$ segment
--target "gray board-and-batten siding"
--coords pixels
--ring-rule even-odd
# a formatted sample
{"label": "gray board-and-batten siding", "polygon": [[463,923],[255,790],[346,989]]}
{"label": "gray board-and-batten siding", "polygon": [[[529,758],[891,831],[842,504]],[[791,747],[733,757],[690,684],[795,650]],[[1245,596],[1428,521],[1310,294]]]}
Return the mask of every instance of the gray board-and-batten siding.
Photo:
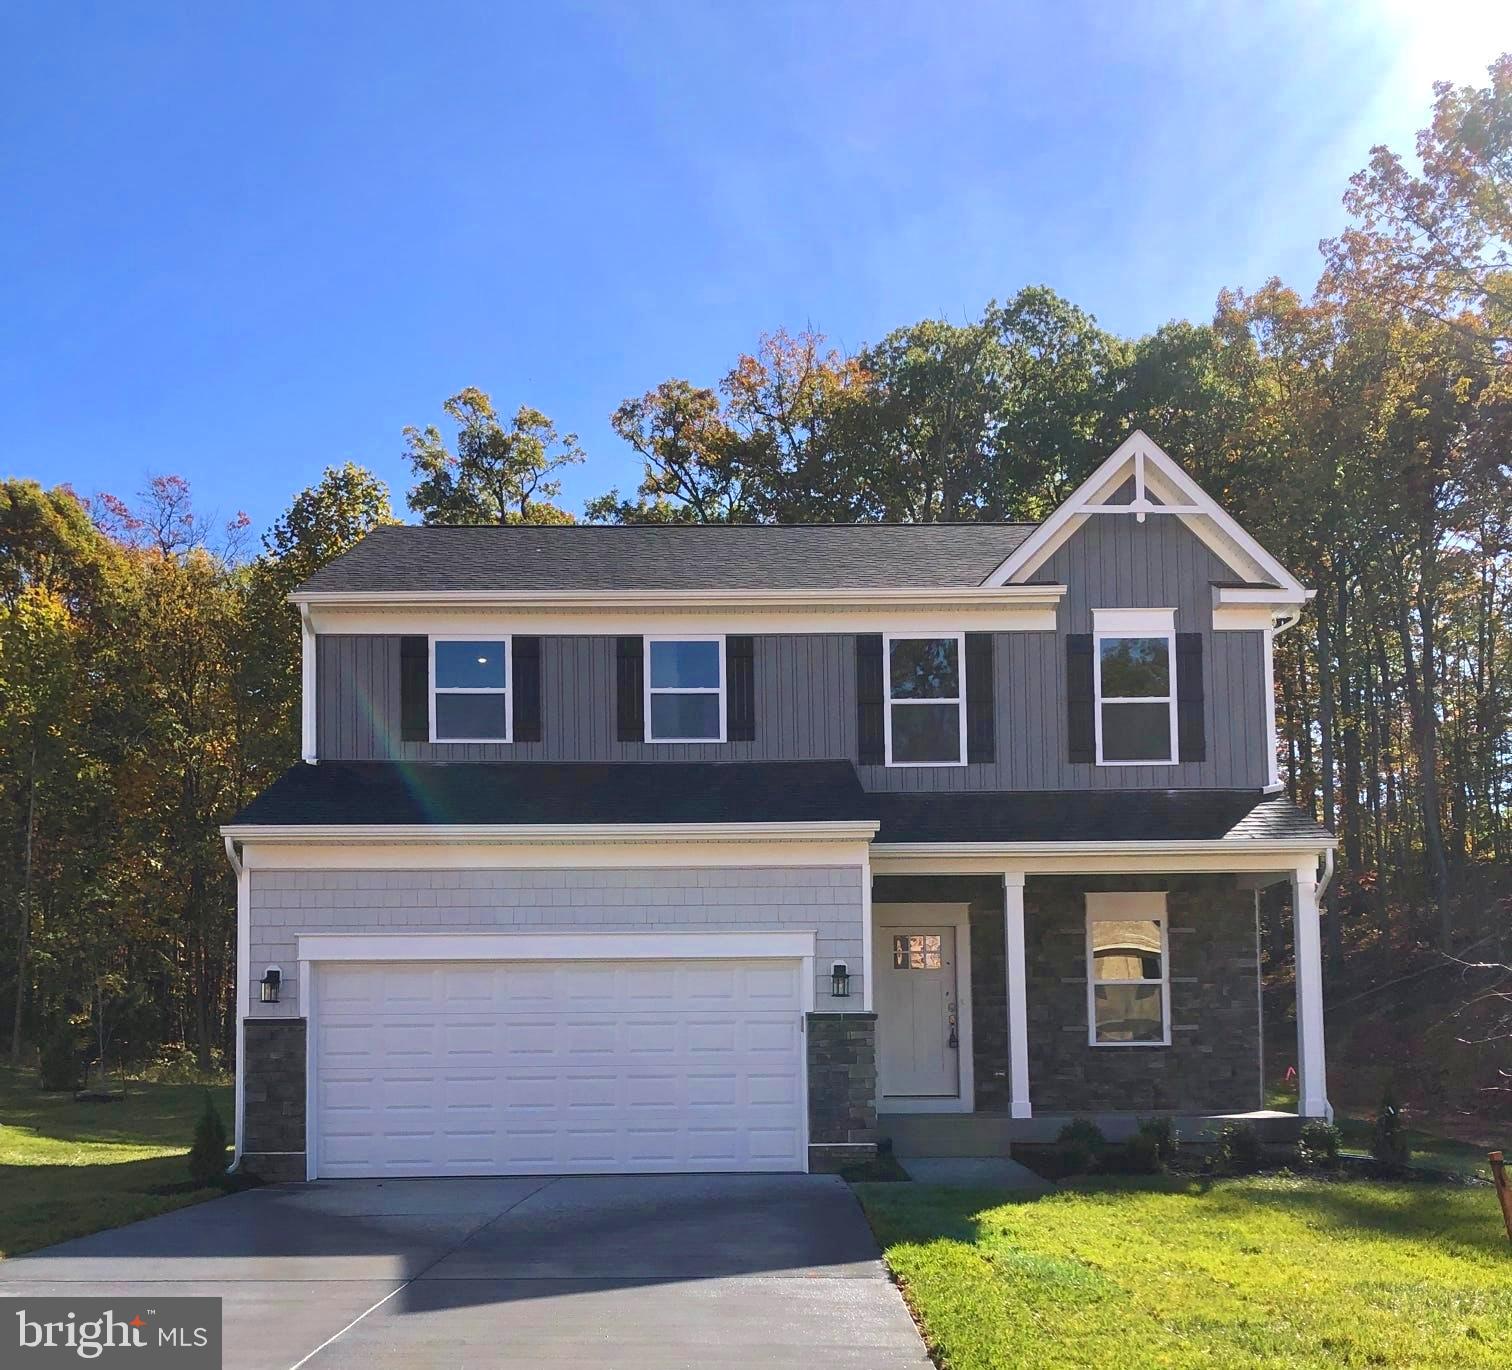
{"label": "gray board-and-batten siding", "polygon": [[[1232,571],[1174,517],[1093,516],[1049,561],[1035,579],[1068,585],[1055,631],[994,634],[997,757],[993,763],[933,768],[859,767],[863,785],[878,790],[1260,788],[1267,781],[1264,652],[1259,631],[1212,631],[1212,583],[1233,579]],[[750,742],[663,744],[618,741],[615,716],[615,639],[610,636],[562,635],[541,638],[543,741],[516,744],[400,742],[399,734],[400,640],[399,635],[321,635],[317,642],[317,745],[320,756],[343,760],[587,761],[856,759],[855,640],[853,634],[759,634],[755,639],[756,739]],[[1064,635],[1091,632],[1094,607],[1176,607],[1178,631],[1203,633],[1206,761],[1168,766],[1099,767],[1067,761]]]}

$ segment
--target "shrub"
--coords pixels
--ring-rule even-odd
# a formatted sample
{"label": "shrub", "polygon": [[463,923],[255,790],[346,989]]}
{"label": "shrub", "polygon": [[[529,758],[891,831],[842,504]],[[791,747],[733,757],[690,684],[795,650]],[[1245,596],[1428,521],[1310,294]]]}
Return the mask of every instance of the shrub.
{"label": "shrub", "polygon": [[1056,1139],[1058,1166],[1062,1174],[1071,1175],[1088,1173],[1096,1168],[1106,1147],[1106,1140],[1100,1129],[1089,1120],[1078,1118],[1063,1126]]}
{"label": "shrub", "polygon": [[1218,1136],[1217,1157],[1219,1169],[1230,1174],[1244,1174],[1260,1169],[1262,1157],[1259,1135],[1251,1124],[1234,1122],[1224,1125]]}
{"label": "shrub", "polygon": [[71,1024],[65,1021],[56,1025],[43,1040],[39,1054],[39,1084],[41,1089],[49,1091],[70,1091],[78,1089],[82,1079],[81,1056],[76,1035]]}
{"label": "shrub", "polygon": [[1124,1169],[1131,1174],[1161,1174],[1165,1169],[1165,1159],[1161,1153],[1159,1139],[1153,1134],[1140,1129],[1130,1136],[1125,1142],[1121,1159]]}
{"label": "shrub", "polygon": [[196,1126],[192,1146],[188,1154],[188,1165],[191,1177],[198,1186],[205,1187],[221,1182],[225,1177],[226,1165],[227,1133],[207,1090],[203,1109]]}
{"label": "shrub", "polygon": [[1405,1122],[1402,1111],[1396,1100],[1393,1089],[1388,1085],[1375,1120],[1371,1154],[1377,1162],[1390,1169],[1404,1169],[1411,1159],[1411,1147],[1405,1135]]}
{"label": "shrub", "polygon": [[1162,1167],[1173,1161],[1179,1149],[1179,1137],[1174,1120],[1169,1117],[1158,1117],[1141,1121],[1138,1126],[1138,1135],[1150,1137],[1154,1141]]}
{"label": "shrub", "polygon": [[1307,1122],[1301,1128],[1297,1145],[1298,1159],[1305,1165],[1316,1167],[1332,1167],[1337,1164],[1343,1136],[1338,1127],[1319,1118]]}

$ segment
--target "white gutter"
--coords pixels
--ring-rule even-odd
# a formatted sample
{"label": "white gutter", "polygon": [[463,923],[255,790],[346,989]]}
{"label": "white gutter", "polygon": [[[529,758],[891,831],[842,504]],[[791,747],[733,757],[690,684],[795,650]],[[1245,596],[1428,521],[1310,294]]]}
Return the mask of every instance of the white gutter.
{"label": "white gutter", "polygon": [[751,823],[515,824],[416,824],[226,825],[220,830],[226,839],[311,843],[351,840],[444,843],[493,842],[507,844],[566,842],[613,842],[724,841],[870,839],[881,827],[877,820]]}
{"label": "white gutter", "polygon": [[792,589],[604,590],[529,590],[347,591],[295,591],[286,596],[291,603],[316,607],[382,607],[398,609],[446,607],[539,608],[586,608],[622,607],[643,610],[659,608],[740,607],[790,608],[829,605],[879,605],[935,608],[952,605],[1058,604],[1068,590],[1061,584],[989,586]]}
{"label": "white gutter", "polygon": [[1081,841],[1020,843],[1006,842],[909,843],[874,842],[871,847],[873,856],[901,856],[956,857],[983,856],[1049,857],[1072,855],[1130,855],[1143,854],[1159,856],[1205,855],[1219,853],[1299,854],[1334,848],[1338,842],[1333,836],[1298,840],[1233,838],[1196,841]]}

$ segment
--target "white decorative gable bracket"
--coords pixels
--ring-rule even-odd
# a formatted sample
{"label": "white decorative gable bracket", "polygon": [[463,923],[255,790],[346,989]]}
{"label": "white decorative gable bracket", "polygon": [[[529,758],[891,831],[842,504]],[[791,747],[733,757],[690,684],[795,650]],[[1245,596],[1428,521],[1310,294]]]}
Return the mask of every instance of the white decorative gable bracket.
{"label": "white decorative gable bracket", "polygon": [[[1245,590],[1260,591],[1267,603],[1300,605],[1312,594],[1211,498],[1185,471],[1142,431],[1136,431],[1007,559],[983,582],[984,588],[1025,584],[1086,521],[1093,516],[1132,516],[1142,525],[1151,515],[1176,516],[1246,584]],[[1119,497],[1132,480],[1132,497]]]}

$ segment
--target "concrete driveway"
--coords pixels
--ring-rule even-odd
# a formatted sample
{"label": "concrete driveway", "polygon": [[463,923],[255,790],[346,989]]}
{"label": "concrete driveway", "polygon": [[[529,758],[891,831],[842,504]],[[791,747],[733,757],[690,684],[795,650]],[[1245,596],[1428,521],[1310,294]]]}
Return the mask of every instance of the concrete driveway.
{"label": "concrete driveway", "polygon": [[836,1177],[782,1175],[452,1179],[324,1182],[251,1191],[0,1262],[0,1294],[204,1294],[222,1297],[227,1370],[313,1370],[543,1366],[595,1368],[824,1365],[829,1370],[922,1370],[930,1362],[853,1195]]}

